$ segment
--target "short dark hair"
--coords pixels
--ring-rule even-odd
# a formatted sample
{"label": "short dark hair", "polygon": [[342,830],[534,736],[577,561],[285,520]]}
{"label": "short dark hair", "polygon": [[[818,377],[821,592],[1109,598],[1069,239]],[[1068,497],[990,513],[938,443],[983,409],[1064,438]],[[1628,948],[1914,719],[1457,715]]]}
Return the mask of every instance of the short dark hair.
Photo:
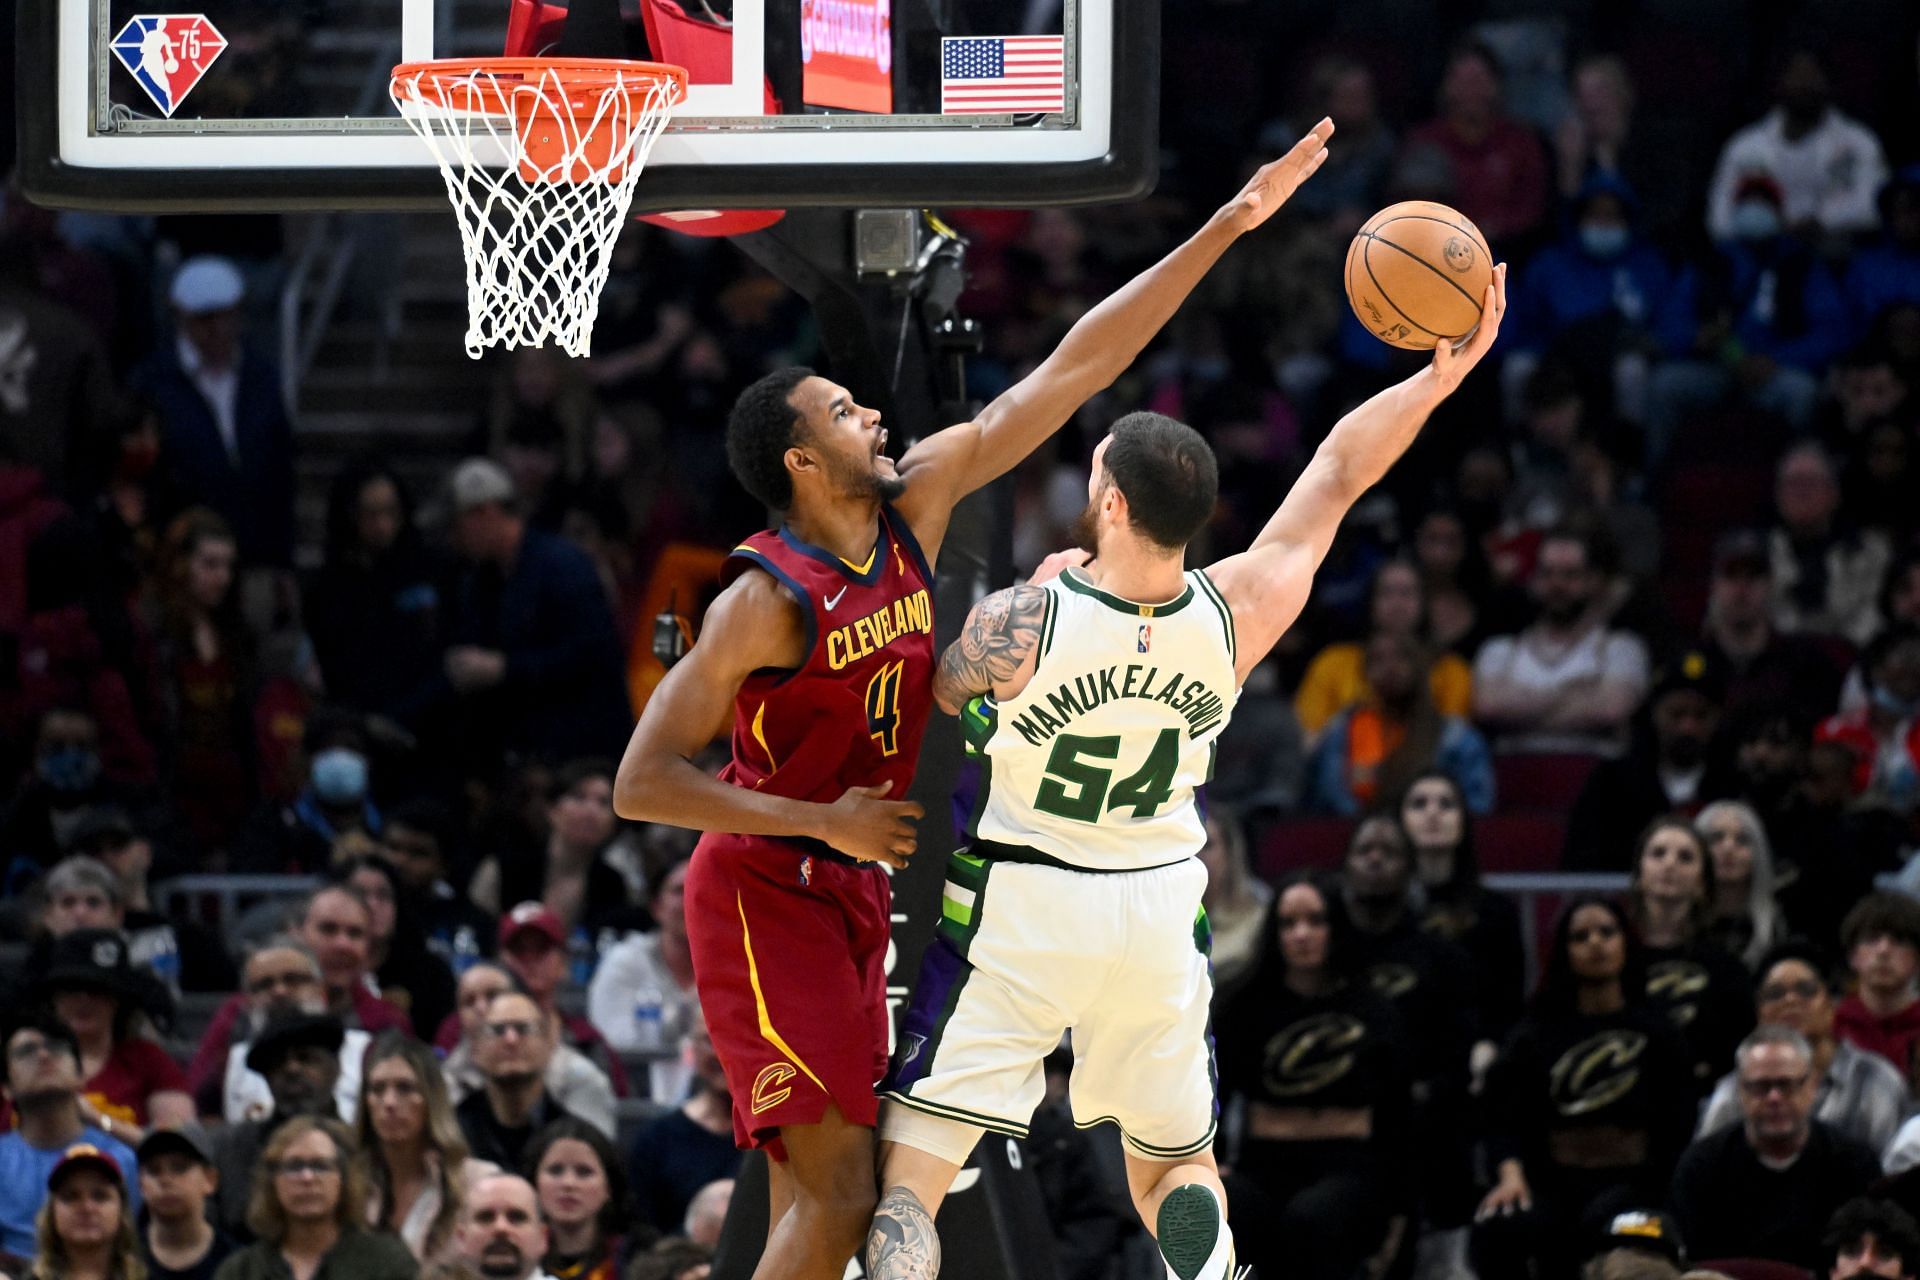
{"label": "short dark hair", "polygon": [[1881,617],[1898,626],[1893,607],[1893,598],[1908,573],[1920,565],[1920,548],[1910,545],[1897,553],[1885,572],[1877,598]]}
{"label": "short dark hair", "polygon": [[1481,61],[1487,66],[1496,81],[1505,84],[1506,70],[1499,56],[1491,44],[1484,40],[1476,38],[1458,40],[1448,51],[1445,66],[1449,71],[1456,63],[1469,59]]}
{"label": "short dark hair", "polygon": [[584,783],[596,778],[605,778],[610,784],[616,776],[617,768],[612,759],[601,757],[582,757],[567,761],[557,769],[553,775],[548,793],[549,803],[556,802]]}
{"label": "short dark hair", "polygon": [[711,1262],[715,1255],[712,1249],[681,1237],[669,1237],[659,1241],[648,1250],[634,1258],[626,1274],[626,1280],[671,1280],[703,1262]]}
{"label": "short dark hair", "polygon": [[1849,910],[1840,927],[1840,937],[1843,948],[1849,954],[1859,945],[1871,938],[1886,935],[1920,950],[1920,904],[1905,895],[1877,890],[1864,896]]}
{"label": "short dark hair", "polygon": [[1904,1274],[1920,1273],[1920,1226],[1910,1214],[1890,1200],[1859,1196],[1840,1206],[1829,1220],[1822,1241],[1825,1259],[1820,1272],[1826,1275],[1841,1251],[1856,1247],[1870,1234],[1882,1248],[1899,1256]]}
{"label": "short dark hair", "polygon": [[310,755],[336,747],[344,747],[365,756],[370,748],[364,719],[357,713],[345,707],[322,705],[310,712],[303,728],[302,739],[303,750]]}
{"label": "short dark hair", "polygon": [[1193,428],[1159,413],[1140,411],[1127,414],[1114,424],[1104,458],[1105,469],[1128,503],[1131,526],[1157,546],[1171,550],[1181,549],[1204,527],[1215,509],[1218,493],[1218,463],[1209,445]]}
{"label": "short dark hair", "polygon": [[799,441],[802,417],[789,398],[802,381],[815,375],[811,367],[787,366],[765,375],[740,392],[729,415],[726,444],[729,466],[742,486],[767,507],[784,513],[792,504],[792,484],[784,463],[785,452]]}
{"label": "short dark hair", "polygon": [[1753,977],[1756,994],[1765,984],[1767,975],[1781,963],[1798,962],[1808,967],[1830,995],[1839,989],[1833,970],[1830,956],[1812,939],[1802,936],[1795,936],[1782,940],[1771,947],[1763,954],[1755,968]]}
{"label": "short dark hair", "polygon": [[30,1030],[38,1032],[50,1047],[63,1048],[78,1065],[81,1056],[76,1037],[57,1017],[41,1009],[34,1009],[19,1017],[9,1020],[5,1025],[4,1037],[0,1037],[0,1074],[0,1083],[6,1083],[10,1077],[11,1057],[4,1054],[4,1050],[19,1033]]}
{"label": "short dark hair", "polygon": [[1874,674],[1891,655],[1900,648],[1920,641],[1920,627],[1905,623],[1896,623],[1885,627],[1867,644],[1860,656],[1859,664],[1865,675],[1870,686],[1874,684]]}
{"label": "short dark hair", "polygon": [[403,801],[385,812],[385,821],[387,828],[400,827],[430,836],[438,846],[442,858],[451,861],[451,850],[456,842],[453,834],[454,820],[451,809],[443,802],[430,796],[416,796]]}

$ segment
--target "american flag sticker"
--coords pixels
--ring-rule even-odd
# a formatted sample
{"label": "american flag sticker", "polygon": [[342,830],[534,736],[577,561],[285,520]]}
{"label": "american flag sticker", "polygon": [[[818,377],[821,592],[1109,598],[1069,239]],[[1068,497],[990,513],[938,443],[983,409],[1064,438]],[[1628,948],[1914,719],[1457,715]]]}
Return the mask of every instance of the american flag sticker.
{"label": "american flag sticker", "polygon": [[1040,113],[1065,111],[1063,35],[1041,36],[947,37],[942,39],[942,113],[947,114],[976,113]]}

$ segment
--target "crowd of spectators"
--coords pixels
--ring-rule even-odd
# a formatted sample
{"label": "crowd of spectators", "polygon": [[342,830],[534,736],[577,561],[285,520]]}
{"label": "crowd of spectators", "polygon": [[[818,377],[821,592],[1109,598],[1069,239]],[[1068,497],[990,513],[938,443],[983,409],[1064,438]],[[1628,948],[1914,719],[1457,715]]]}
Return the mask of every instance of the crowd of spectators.
{"label": "crowd of spectators", "polygon": [[[1222,456],[1222,503],[1197,555],[1242,547],[1340,412],[1418,362],[1376,343],[1347,312],[1337,264],[1352,228],[1393,199],[1439,199],[1473,217],[1514,273],[1503,348],[1347,524],[1300,623],[1248,684],[1207,799],[1225,1164],[1259,1275],[1465,1275],[1671,1275],[1682,1258],[1762,1259],[1834,1275],[1916,1275],[1920,1196],[1920,750],[1920,12],[1902,0],[1362,3],[1204,0],[1164,29],[1164,175],[1155,198],[1111,209],[953,212],[970,245],[965,311],[988,335],[967,376],[984,399],[1034,367],[1070,323],[1323,112],[1339,123],[1330,161],[1278,219],[1230,252],[1145,358],[1012,478],[1016,569],[1067,543],[1091,449],[1117,414],[1141,406],[1190,420]],[[714,433],[736,389],[776,364],[823,360],[801,301],[733,248],[636,225],[618,243],[590,360],[526,350],[495,360],[467,459],[427,490],[408,457],[356,456],[327,478],[324,531],[306,544],[297,517],[308,449],[270,352],[279,232],[208,217],[58,217],[9,194],[0,208],[0,931],[10,938],[0,1205],[0,1272],[92,1276],[334,1273],[639,1280],[697,1272],[735,1170],[726,1089],[693,997],[680,889],[689,836],[614,818],[611,769],[656,669],[644,657],[654,608],[698,611],[719,553],[764,516],[726,477]],[[1125,1211],[1064,1217],[1085,1141],[1064,1128],[1035,1152],[1074,1280],[1126,1275]],[[216,921],[155,896],[177,874],[319,877],[325,886]],[[1485,871],[1611,872],[1625,889],[1522,912]]]}

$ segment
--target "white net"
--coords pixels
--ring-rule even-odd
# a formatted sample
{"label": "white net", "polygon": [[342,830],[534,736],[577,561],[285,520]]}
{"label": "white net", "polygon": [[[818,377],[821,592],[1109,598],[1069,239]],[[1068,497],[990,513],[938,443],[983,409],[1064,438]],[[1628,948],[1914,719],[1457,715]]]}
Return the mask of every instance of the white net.
{"label": "white net", "polygon": [[596,63],[590,76],[560,61],[513,68],[453,62],[396,67],[389,87],[396,106],[437,160],[462,231],[469,310],[465,349],[476,360],[487,347],[543,346],[552,341],[577,358],[586,356],[615,241],[625,223],[636,180],[684,88],[674,70],[639,64]]}

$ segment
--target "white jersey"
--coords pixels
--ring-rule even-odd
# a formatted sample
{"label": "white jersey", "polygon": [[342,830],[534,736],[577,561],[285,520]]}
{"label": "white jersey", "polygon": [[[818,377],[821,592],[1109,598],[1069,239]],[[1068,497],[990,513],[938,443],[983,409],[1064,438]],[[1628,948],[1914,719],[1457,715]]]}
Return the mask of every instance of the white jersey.
{"label": "white jersey", "polygon": [[1020,694],[1003,702],[977,697],[962,712],[969,751],[985,757],[981,788],[968,833],[975,855],[1057,863],[1086,871],[1131,871],[1163,866],[1195,855],[1206,840],[1192,792],[1211,776],[1217,742],[1237,699],[1232,613],[1212,583],[1198,570],[1185,573],[1186,590],[1170,602],[1147,606],[1103,592],[1071,568],[1042,588],[1047,593],[1035,673]]}

